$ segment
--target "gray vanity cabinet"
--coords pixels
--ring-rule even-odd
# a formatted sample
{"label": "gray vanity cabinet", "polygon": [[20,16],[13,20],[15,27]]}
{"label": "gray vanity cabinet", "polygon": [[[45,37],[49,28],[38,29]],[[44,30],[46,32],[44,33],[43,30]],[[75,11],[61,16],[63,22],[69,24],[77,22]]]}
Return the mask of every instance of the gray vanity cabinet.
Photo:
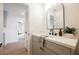
{"label": "gray vanity cabinet", "polygon": [[[54,43],[56,42],[50,42],[52,41],[45,40],[44,46],[40,48],[40,43],[42,42],[39,42],[40,38],[41,37],[33,36],[32,37],[32,55],[70,55],[75,54],[75,50],[72,49],[59,44]],[[42,40],[42,39],[41,38],[41,40]]]}

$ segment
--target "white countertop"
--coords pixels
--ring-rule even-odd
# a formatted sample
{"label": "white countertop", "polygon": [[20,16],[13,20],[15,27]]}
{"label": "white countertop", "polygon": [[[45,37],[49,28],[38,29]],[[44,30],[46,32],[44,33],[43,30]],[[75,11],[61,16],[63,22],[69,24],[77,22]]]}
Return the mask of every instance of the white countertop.
{"label": "white countertop", "polygon": [[[75,49],[78,39],[72,39],[64,37],[56,36],[47,36],[49,37],[45,37],[45,41],[46,40],[59,44],[72,49]],[[32,34],[39,37],[44,36],[46,35],[41,34],[43,35],[39,34]]]}
{"label": "white countertop", "polygon": [[68,47],[74,49],[75,49],[76,45],[78,40],[76,39],[72,39],[64,37],[54,36],[48,36],[50,37],[46,37],[46,40],[57,43],[58,44],[66,46],[64,47]]}

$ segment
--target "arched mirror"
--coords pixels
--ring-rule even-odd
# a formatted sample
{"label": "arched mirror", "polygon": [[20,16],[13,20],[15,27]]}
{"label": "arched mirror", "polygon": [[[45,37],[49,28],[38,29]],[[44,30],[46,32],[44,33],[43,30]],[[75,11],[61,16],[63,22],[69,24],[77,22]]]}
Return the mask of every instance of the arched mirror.
{"label": "arched mirror", "polygon": [[58,3],[54,4],[50,4],[48,8],[48,4],[46,5],[47,9],[46,11],[47,15],[46,17],[47,21],[47,28],[50,29],[61,29],[59,28],[64,29],[65,28],[65,24],[64,13],[64,5],[61,3]]}

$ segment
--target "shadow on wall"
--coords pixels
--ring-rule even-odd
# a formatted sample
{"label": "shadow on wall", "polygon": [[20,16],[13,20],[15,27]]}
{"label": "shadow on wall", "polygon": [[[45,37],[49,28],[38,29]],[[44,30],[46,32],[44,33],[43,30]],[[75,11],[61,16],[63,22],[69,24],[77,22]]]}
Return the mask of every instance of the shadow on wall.
{"label": "shadow on wall", "polygon": [[0,48],[2,45],[2,43],[0,43]]}

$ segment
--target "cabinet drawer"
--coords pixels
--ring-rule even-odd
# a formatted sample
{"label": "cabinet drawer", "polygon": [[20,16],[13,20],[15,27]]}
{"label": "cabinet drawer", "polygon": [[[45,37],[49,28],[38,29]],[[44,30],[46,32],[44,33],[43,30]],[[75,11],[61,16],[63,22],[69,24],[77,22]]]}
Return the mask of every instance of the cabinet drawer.
{"label": "cabinet drawer", "polygon": [[45,47],[52,52],[56,53],[57,54],[66,55],[70,54],[71,50],[71,49],[63,46],[55,43],[53,42],[45,41],[45,46],[43,47]]}

